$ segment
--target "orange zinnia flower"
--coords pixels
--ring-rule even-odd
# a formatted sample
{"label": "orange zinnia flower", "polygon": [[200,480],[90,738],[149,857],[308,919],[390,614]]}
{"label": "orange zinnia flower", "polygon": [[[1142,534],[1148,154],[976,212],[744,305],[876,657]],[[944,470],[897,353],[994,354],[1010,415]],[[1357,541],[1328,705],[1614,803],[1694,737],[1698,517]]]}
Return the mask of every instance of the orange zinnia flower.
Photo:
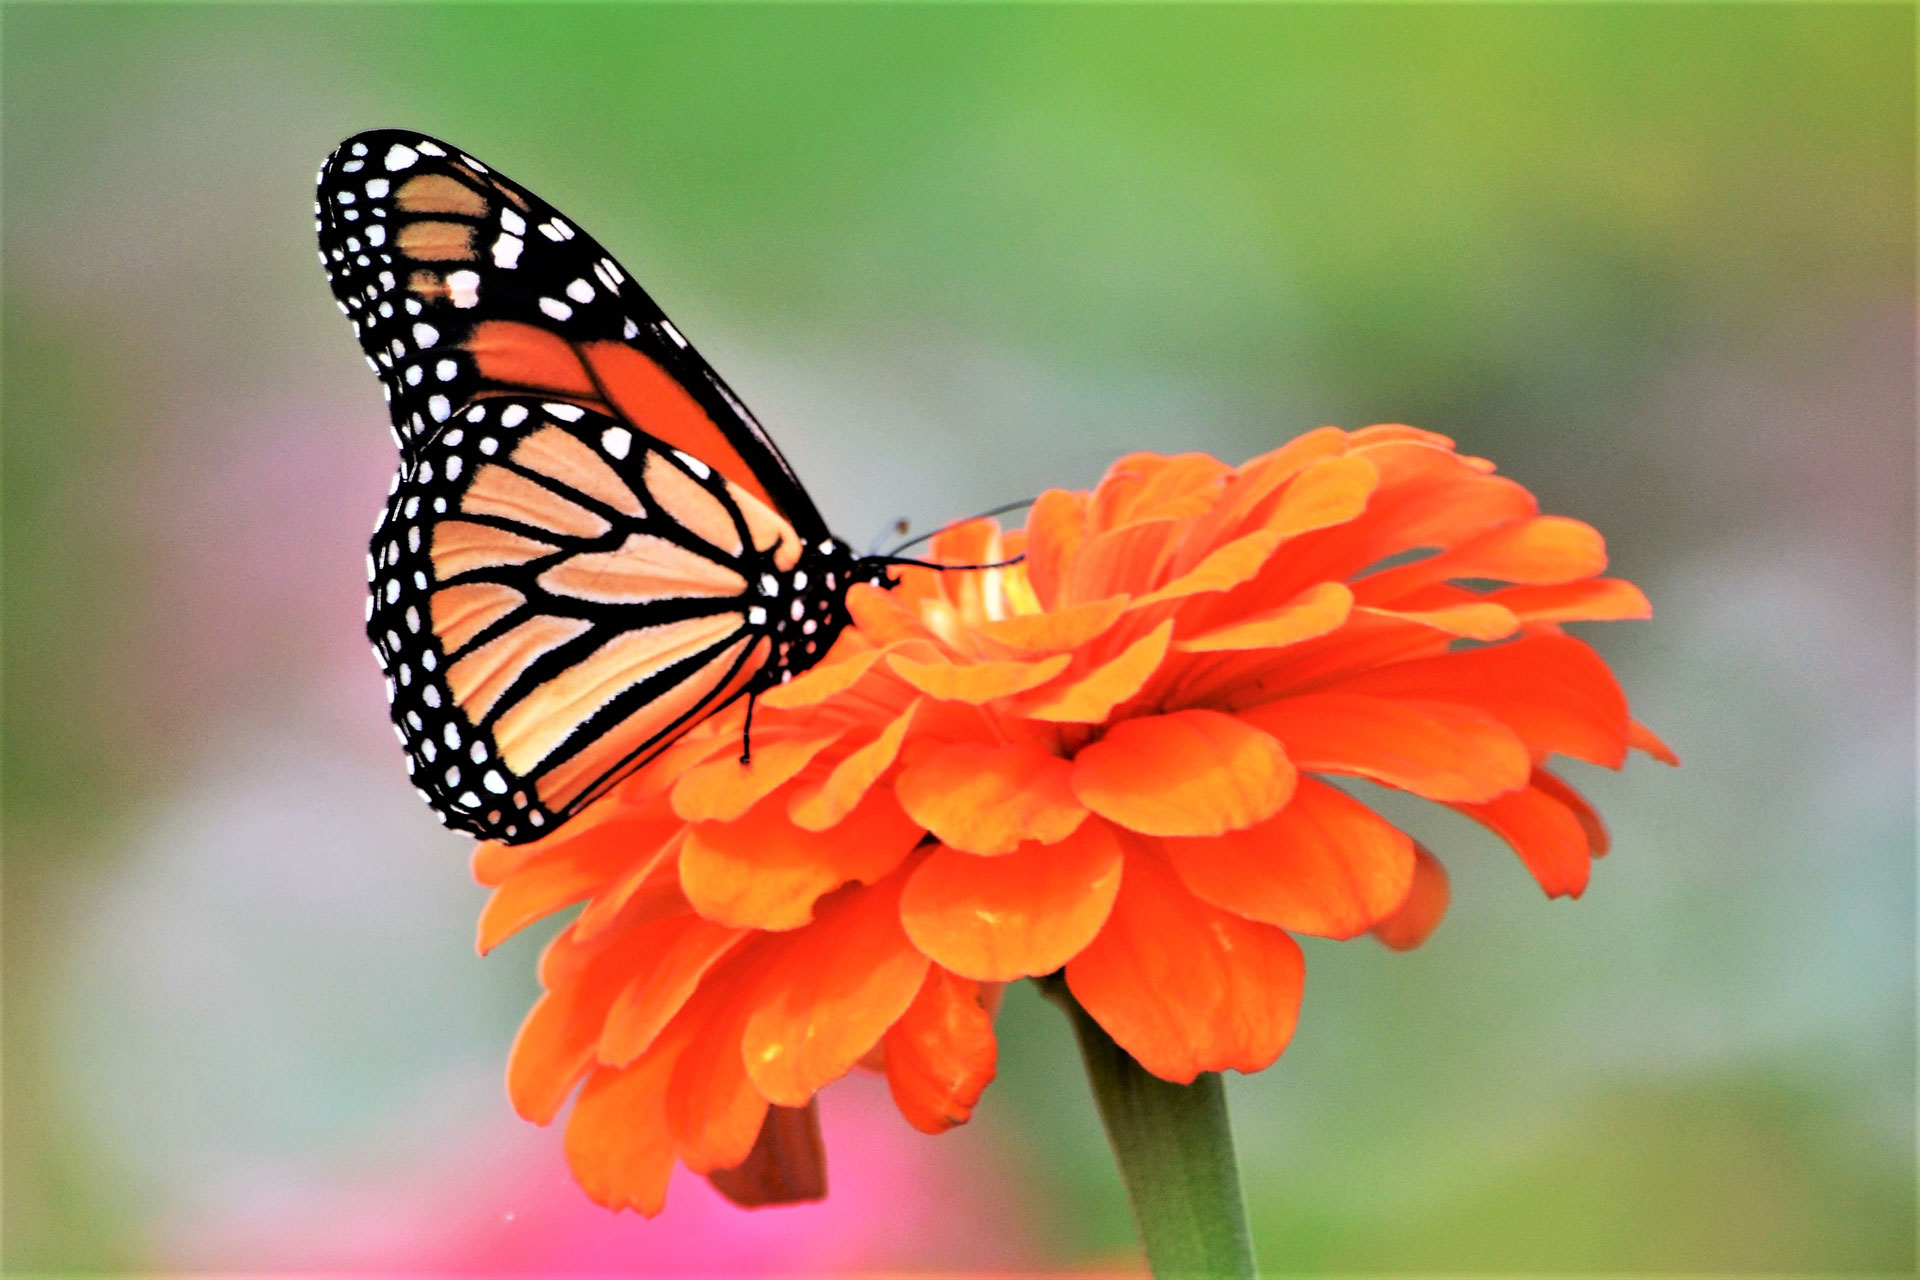
{"label": "orange zinnia flower", "polygon": [[848,599],[854,622],[822,665],[759,699],[750,766],[737,762],[743,707],[710,719],[554,838],[521,847],[481,846],[474,870],[494,891],[479,924],[482,951],[539,916],[585,901],[540,962],[544,990],[513,1046],[508,1086],[521,1115],[547,1123],[581,1081],[565,1143],[576,1178],[599,1203],[657,1213],[676,1161],[705,1174],[744,1204],[817,1196],[825,1188],[810,1104],[818,1090],[863,1062],[884,1071],[905,1119],[931,1133],[965,1121],[995,1069],[991,1008],[1000,983],[1062,971],[1074,997],[1144,1068],[1168,1080],[1270,1065],[1292,1036],[1304,974],[1293,933],[1417,945],[1447,903],[1445,875],[1432,855],[1325,776],[1362,778],[1454,807],[1504,837],[1548,895],[1579,895],[1607,838],[1592,808],[1545,764],[1556,753],[1617,769],[1634,746],[1672,762],[1668,749],[1634,721],[1606,664],[1560,623],[1648,616],[1643,594],[1607,577],[1601,536],[1581,522],[1540,514],[1529,492],[1430,432],[1385,426],[1318,430],[1236,470],[1203,455],[1125,457],[1090,494],[1049,491],[1034,505],[1027,530],[1003,535],[982,520],[940,537],[933,556],[954,564],[1026,554],[1015,568],[948,574],[910,568],[895,592],[860,586]]}

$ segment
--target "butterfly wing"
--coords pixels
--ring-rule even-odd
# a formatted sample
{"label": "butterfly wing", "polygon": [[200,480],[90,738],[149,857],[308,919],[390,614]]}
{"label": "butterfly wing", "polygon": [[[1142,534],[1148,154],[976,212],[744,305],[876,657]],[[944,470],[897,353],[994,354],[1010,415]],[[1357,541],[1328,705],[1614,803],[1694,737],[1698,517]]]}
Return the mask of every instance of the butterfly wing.
{"label": "butterfly wing", "polygon": [[[825,593],[792,589],[809,567],[822,579],[844,574],[848,561],[804,557],[797,530],[745,487],[617,417],[562,401],[502,395],[477,401],[413,451],[371,544],[369,634],[387,676],[393,714],[417,787],[449,824],[484,838],[518,842],[545,834],[704,716],[785,665],[804,669],[844,624],[844,577]],[[781,646],[798,642],[804,656],[783,657]]]}
{"label": "butterfly wing", "polygon": [[609,253],[538,197],[458,149],[418,133],[379,129],[344,141],[320,170],[316,206],[321,261],[335,296],[387,394],[396,439],[407,456],[472,402],[518,394],[569,403],[612,417],[706,464],[786,519],[807,543],[827,537],[825,526],[792,469],[748,410]]}

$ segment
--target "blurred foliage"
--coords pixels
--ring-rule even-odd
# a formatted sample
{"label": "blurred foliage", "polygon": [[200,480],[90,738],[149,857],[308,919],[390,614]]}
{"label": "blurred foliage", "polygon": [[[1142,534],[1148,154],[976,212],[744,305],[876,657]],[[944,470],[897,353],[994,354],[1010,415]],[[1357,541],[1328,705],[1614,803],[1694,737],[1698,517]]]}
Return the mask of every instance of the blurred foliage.
{"label": "blurred foliage", "polygon": [[[1289,1270],[1910,1270],[1914,1228],[1912,774],[1914,12],[1898,6],[726,7],[10,7],[3,58],[5,703],[6,1263],[10,1268],[167,1266],[155,1225],[219,1181],[166,1153],[227,1080],[250,1081],[230,1145],[260,1159],[339,1160],[359,1114],[390,1120],[446,1067],[502,1055],[532,949],[462,970],[473,897],[424,813],[376,841],[346,824],[327,840],[402,850],[449,887],[417,899],[421,931],[368,909],[330,955],[304,899],[194,898],[153,832],[239,787],[236,761],[296,748],[337,762],[322,808],[411,813],[358,638],[360,533],[388,462],[377,397],[311,263],[308,189],[317,160],[351,131],[401,123],[454,139],[562,205],[616,252],[773,426],[838,528],[859,540],[910,512],[923,526],[1051,484],[1087,484],[1124,449],[1205,449],[1237,461],[1318,422],[1410,421],[1455,435],[1565,512],[1595,521],[1662,613],[1651,629],[1600,638],[1645,716],[1677,738],[1689,769],[1596,783],[1621,847],[1585,903],[1547,907],[1490,840],[1441,818],[1431,838],[1455,867],[1455,916],[1418,955],[1316,944],[1301,1037],[1277,1067],[1234,1093],[1262,1257]],[[1058,1014],[1017,990],[1002,1015],[1004,1067],[977,1120],[1030,1190],[1046,1262],[1128,1257],[1127,1215]],[[223,947],[233,988],[181,993],[179,1010],[75,994],[145,990],[134,934],[145,948]],[[331,857],[319,837],[268,839],[258,822],[236,866]],[[266,1063],[256,1077],[178,1067],[179,1052]],[[289,1071],[261,1046],[269,1032],[309,1056]],[[104,899],[155,925],[105,928]]]}

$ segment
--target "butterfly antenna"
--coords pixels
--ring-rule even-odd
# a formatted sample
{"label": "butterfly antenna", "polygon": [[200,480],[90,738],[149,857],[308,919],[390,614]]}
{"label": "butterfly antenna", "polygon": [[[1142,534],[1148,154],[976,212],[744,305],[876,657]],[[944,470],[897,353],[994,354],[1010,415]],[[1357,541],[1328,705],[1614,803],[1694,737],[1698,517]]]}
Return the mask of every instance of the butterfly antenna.
{"label": "butterfly antenna", "polygon": [[[1000,505],[972,516],[957,520],[901,543],[879,557],[890,560],[908,548],[927,541],[943,532],[970,523],[975,520],[993,517],[1031,506],[1038,498],[1015,501]],[[936,568],[981,568],[1001,566],[945,566],[907,560],[899,563],[918,564]],[[1011,564],[1020,562],[1016,559],[1005,563]]]}

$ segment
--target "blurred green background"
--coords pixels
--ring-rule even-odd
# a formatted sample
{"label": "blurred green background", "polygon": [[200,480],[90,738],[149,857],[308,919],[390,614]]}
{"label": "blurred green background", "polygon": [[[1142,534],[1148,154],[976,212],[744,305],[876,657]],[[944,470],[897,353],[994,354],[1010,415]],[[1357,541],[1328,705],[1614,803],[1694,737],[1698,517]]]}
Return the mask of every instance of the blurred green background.
{"label": "blurred green background", "polygon": [[903,515],[923,527],[1052,485],[1087,485],[1122,450],[1207,450],[1236,462],[1317,424],[1403,420],[1447,433],[1609,537],[1616,569],[1650,592],[1655,622],[1587,629],[1686,767],[1579,776],[1612,822],[1616,848],[1579,904],[1545,902],[1514,858],[1452,815],[1402,811],[1454,873],[1455,910],[1421,952],[1312,943],[1301,1032],[1273,1070],[1230,1083],[1260,1257],[1273,1271],[1911,1271],[1915,1261],[1914,10],[1910,7],[10,7],[4,15],[5,982],[4,1266],[9,1270],[1036,1269],[1134,1265],[1126,1211],[1062,1019],[1022,989],[1004,1010],[1001,1076],[968,1129],[933,1140],[910,1133],[870,1079],[836,1085],[826,1106],[837,1193],[825,1208],[733,1215],[684,1179],[658,1223],[593,1210],[564,1180],[557,1135],[512,1120],[498,1080],[539,939],[475,960],[465,851],[410,795],[360,633],[363,543],[393,463],[380,400],[313,260],[309,191],[317,163],[347,133],[398,124],[445,136],[556,202],[612,248],[775,431],[837,530],[861,544]]}

